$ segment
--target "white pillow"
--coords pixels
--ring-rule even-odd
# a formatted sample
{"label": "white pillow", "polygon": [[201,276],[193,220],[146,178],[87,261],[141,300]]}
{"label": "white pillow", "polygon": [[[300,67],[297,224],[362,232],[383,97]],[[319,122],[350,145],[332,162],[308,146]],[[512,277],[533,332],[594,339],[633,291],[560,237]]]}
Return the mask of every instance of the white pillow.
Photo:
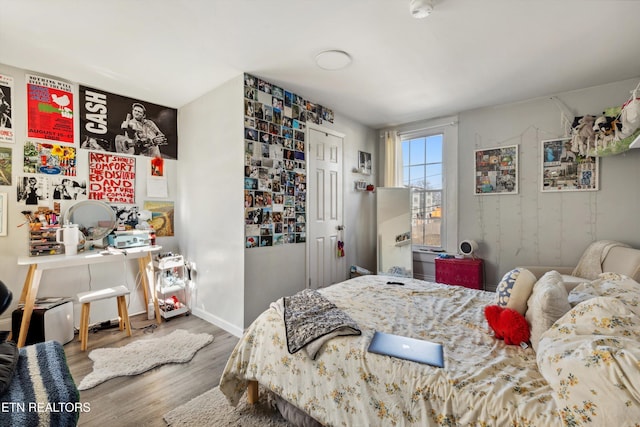
{"label": "white pillow", "polygon": [[527,302],[528,307],[525,317],[530,327],[531,336],[530,340],[533,348],[537,351],[538,343],[542,334],[546,331],[561,317],[571,309],[568,299],[568,295],[561,276],[557,271],[549,271],[542,276],[534,285],[532,293]]}

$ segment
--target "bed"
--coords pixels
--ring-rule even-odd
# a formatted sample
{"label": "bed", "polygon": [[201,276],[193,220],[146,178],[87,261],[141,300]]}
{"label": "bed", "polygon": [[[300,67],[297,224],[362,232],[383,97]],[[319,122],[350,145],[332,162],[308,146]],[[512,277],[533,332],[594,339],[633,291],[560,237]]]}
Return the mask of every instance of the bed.
{"label": "bed", "polygon": [[[491,334],[484,316],[484,307],[496,303],[496,293],[403,278],[404,285],[390,285],[386,276],[362,276],[319,290],[321,294],[350,316],[358,325],[361,335],[335,337],[324,344],[314,360],[304,350],[290,354],[287,347],[283,317],[273,305],[252,323],[230,356],[220,382],[220,388],[232,405],[238,404],[249,384],[260,383],[324,425],[333,426],[425,426],[520,426],[639,425],[640,413],[640,319],[640,284],[623,275],[605,274],[597,280],[581,284],[568,294],[557,271],[535,280],[534,292],[545,286],[561,287],[568,304],[571,296],[574,306],[536,336],[536,349],[506,344]],[[439,368],[366,352],[375,330],[443,343],[446,367]]]}

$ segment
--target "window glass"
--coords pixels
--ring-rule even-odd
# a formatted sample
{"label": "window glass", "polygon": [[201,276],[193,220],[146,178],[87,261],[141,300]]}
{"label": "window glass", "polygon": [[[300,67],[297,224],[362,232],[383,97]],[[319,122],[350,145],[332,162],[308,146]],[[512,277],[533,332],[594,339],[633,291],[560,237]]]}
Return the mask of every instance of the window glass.
{"label": "window glass", "polygon": [[442,210],[444,194],[443,183],[443,161],[442,157],[443,145],[443,134],[419,136],[405,139],[402,143],[403,185],[412,188],[412,244],[432,248],[442,248],[442,234],[445,218]]}

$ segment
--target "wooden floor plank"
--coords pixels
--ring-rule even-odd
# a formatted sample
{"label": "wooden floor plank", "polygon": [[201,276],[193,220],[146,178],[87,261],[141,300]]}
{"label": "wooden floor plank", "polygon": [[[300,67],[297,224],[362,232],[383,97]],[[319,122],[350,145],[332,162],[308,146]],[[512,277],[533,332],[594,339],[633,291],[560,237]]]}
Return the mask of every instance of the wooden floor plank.
{"label": "wooden floor plank", "polygon": [[74,340],[64,346],[65,352],[72,376],[77,384],[92,371],[93,363],[87,356],[93,348],[121,347],[136,339],[148,336],[158,337],[167,335],[177,329],[184,329],[193,333],[211,333],[214,337],[213,343],[198,351],[190,362],[182,364],[169,364],[160,366],[137,376],[113,378],[91,389],[80,392],[80,401],[89,404],[90,411],[82,413],[79,419],[79,426],[129,425],[139,427],[160,427],[167,426],[161,418],[165,413],[217,386],[229,356],[237,342],[238,338],[204,320],[192,315],[175,317],[155,327],[155,321],[148,321],[145,315],[131,316],[132,336],[129,338],[117,328],[102,330],[95,333],[89,333],[87,352],[81,352],[77,334]]}

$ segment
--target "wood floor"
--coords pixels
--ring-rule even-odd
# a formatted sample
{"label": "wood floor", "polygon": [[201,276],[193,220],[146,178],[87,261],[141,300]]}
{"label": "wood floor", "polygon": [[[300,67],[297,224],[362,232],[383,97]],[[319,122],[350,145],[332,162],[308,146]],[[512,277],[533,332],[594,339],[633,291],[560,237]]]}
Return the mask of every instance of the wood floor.
{"label": "wood floor", "polygon": [[210,333],[215,337],[213,342],[197,352],[193,359],[188,363],[162,365],[137,376],[113,378],[91,389],[80,392],[80,402],[89,404],[91,410],[80,415],[79,426],[167,426],[162,417],[165,413],[218,385],[227,360],[237,342],[238,338],[211,324],[193,315],[175,317],[152,329],[144,326],[155,325],[155,321],[148,321],[145,315],[131,317],[133,335],[129,338],[116,328],[103,330],[89,334],[87,352],[81,352],[77,336],[64,347],[71,373],[77,385],[92,370],[93,362],[87,356],[92,349],[103,347],[120,347],[142,337],[152,336],[157,337],[169,334],[176,329],[183,329],[195,333]]}

